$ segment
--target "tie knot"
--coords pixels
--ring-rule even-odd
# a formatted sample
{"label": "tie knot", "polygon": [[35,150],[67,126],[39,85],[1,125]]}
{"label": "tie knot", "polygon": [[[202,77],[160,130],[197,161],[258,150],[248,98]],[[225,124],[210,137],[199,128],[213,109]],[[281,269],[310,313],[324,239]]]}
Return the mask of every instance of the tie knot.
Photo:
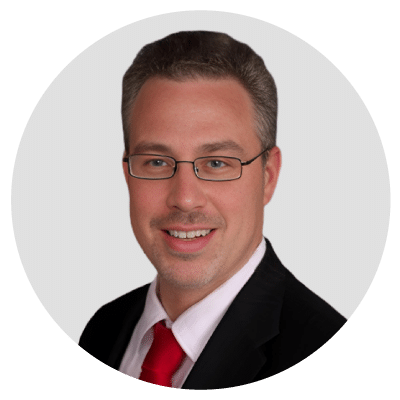
{"label": "tie knot", "polygon": [[160,321],[153,328],[153,341],[149,351],[146,356],[142,366],[142,372],[139,379],[149,382],[165,386],[171,386],[172,377],[181,364],[185,356],[184,352],[180,346],[172,332],[172,330],[168,328]]}

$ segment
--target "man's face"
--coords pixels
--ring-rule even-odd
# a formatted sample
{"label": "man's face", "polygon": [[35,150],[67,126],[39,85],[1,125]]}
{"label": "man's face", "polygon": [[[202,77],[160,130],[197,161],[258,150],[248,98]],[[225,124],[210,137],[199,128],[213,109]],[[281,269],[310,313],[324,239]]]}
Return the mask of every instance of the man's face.
{"label": "man's face", "polygon": [[[131,221],[134,233],[143,250],[158,271],[160,285],[193,289],[197,288],[212,291],[240,269],[248,260],[262,239],[263,208],[272,196],[279,168],[275,171],[263,167],[261,157],[248,166],[243,167],[242,178],[233,181],[217,182],[200,180],[195,175],[192,163],[179,163],[174,178],[163,180],[146,180],[130,177],[124,162],[124,170],[129,190]],[[263,150],[254,128],[254,115],[251,100],[246,90],[234,79],[214,80],[193,80],[181,82],[158,78],[153,78],[144,84],[134,104],[131,117],[130,154],[146,153],[170,156],[178,160],[192,161],[199,157],[218,155],[236,157],[246,161],[254,157]],[[179,238],[170,235],[170,231],[189,232],[206,231],[207,235],[193,238]],[[274,148],[274,161],[279,150]]]}

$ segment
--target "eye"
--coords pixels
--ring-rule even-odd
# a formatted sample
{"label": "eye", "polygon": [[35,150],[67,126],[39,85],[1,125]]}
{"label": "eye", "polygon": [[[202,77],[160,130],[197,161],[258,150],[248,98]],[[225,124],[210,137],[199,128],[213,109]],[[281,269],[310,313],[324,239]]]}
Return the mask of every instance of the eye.
{"label": "eye", "polygon": [[153,159],[149,160],[145,163],[152,167],[162,167],[167,165],[168,164],[164,161],[166,160],[158,159]]}
{"label": "eye", "polygon": [[226,164],[224,161],[216,159],[214,159],[209,161],[208,160],[207,166],[213,169],[219,169],[227,165]]}

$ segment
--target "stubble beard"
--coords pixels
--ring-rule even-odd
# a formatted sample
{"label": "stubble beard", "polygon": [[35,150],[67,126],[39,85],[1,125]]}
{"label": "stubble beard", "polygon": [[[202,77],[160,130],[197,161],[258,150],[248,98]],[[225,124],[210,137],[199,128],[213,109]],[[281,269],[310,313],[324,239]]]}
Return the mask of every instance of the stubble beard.
{"label": "stubble beard", "polygon": [[[202,260],[202,255],[194,253],[182,253],[168,249],[163,248],[163,246],[154,242],[150,250],[151,254],[146,254],[156,269],[160,278],[172,286],[184,289],[193,289],[203,287],[213,280],[214,276],[222,269],[221,262],[218,258],[218,252],[212,256],[207,257],[208,260]],[[179,211],[175,211],[165,217],[152,219],[149,226],[154,229],[160,229],[160,227],[177,223],[185,225],[206,224],[218,229],[225,227],[225,220],[220,216],[210,217],[200,212],[183,213]],[[172,261],[166,259],[169,254],[171,257]],[[182,264],[178,268],[177,264]],[[167,256],[164,255],[167,250]],[[173,260],[177,261],[175,265]],[[185,262],[188,264],[182,266]]]}
{"label": "stubble beard", "polygon": [[[221,269],[220,261],[216,253],[214,257],[210,257],[210,262],[200,260],[200,256],[195,254],[181,253],[174,252],[174,257],[177,261],[178,266],[172,262],[165,259],[165,257],[158,246],[153,246],[151,260],[158,273],[159,277],[170,285],[176,288],[189,289],[199,289],[209,284]],[[197,263],[195,259],[199,259]],[[185,263],[188,265],[181,265]]]}

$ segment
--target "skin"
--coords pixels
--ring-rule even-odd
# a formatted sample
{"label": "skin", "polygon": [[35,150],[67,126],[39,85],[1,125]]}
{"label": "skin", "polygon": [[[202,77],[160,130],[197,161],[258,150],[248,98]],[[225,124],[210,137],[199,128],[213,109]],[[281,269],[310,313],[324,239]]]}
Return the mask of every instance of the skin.
{"label": "skin", "polygon": [[[212,292],[244,266],[262,240],[263,214],[264,206],[270,201],[276,186],[281,164],[280,148],[274,147],[270,152],[267,164],[263,167],[261,157],[243,168],[242,178],[226,182],[213,182],[200,180],[195,176],[192,164],[180,163],[174,177],[166,180],[151,181],[133,178],[128,174],[127,163],[122,163],[130,197],[130,214],[133,231],[141,247],[158,272],[158,295],[169,317],[174,320],[188,308]],[[246,90],[234,79],[209,80],[201,79],[179,82],[153,77],[145,83],[139,93],[132,110],[129,154],[148,153],[167,155],[179,160],[193,161],[197,157],[212,155],[237,157],[244,161],[251,159],[263,150],[254,128],[254,114],[251,100]],[[174,249],[167,243],[165,229],[178,228],[187,231],[198,228],[215,230],[209,242],[198,251],[187,252]]]}

